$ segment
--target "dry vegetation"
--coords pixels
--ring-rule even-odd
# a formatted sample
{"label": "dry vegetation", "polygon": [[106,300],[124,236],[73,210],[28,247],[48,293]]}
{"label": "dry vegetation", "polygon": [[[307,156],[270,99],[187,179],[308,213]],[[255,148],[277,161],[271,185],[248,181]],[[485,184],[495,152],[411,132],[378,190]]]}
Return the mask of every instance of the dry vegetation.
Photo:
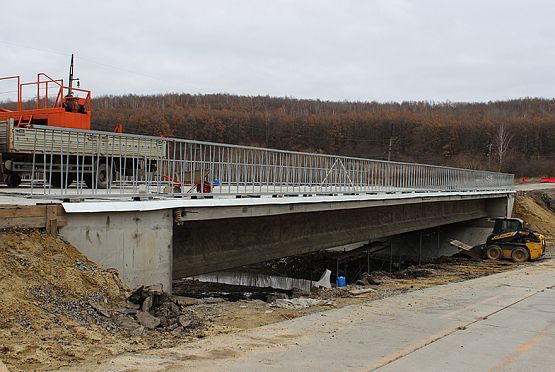
{"label": "dry vegetation", "polygon": [[514,207],[513,216],[521,218],[528,223],[534,229],[545,235],[549,246],[555,245],[555,191],[546,190],[548,191],[534,191],[524,193],[518,196]]}
{"label": "dry vegetation", "polygon": [[112,131],[117,123],[122,123],[127,132],[155,135],[164,134],[181,138],[313,152],[319,152],[380,159],[387,159],[391,137],[391,159],[481,169],[502,170],[524,176],[555,176],[555,100],[535,99],[524,99],[500,102],[477,103],[425,102],[380,103],[372,102],[334,102],[265,97],[247,97],[228,95],[207,95],[168,94],[155,96],[116,96],[95,98],[93,104],[93,128]]}

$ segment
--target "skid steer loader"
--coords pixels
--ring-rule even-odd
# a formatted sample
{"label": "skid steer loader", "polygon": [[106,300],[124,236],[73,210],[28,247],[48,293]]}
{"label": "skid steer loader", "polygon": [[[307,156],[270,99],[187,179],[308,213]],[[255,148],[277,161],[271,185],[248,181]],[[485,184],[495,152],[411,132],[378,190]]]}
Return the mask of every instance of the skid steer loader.
{"label": "skid steer loader", "polygon": [[511,259],[515,262],[521,262],[538,260],[544,256],[545,252],[545,239],[543,235],[526,227],[523,220],[516,218],[496,218],[494,228],[492,232],[488,237],[483,252],[488,259],[496,260],[502,258]]}
{"label": "skid steer loader", "polygon": [[541,258],[545,255],[545,239],[543,235],[526,227],[524,221],[518,218],[509,218],[502,217],[494,219],[495,224],[492,232],[488,237],[485,244],[473,247],[457,240],[451,241],[451,245],[466,251],[467,254],[473,257],[481,257],[493,260],[506,259],[511,259],[515,262],[535,261]]}

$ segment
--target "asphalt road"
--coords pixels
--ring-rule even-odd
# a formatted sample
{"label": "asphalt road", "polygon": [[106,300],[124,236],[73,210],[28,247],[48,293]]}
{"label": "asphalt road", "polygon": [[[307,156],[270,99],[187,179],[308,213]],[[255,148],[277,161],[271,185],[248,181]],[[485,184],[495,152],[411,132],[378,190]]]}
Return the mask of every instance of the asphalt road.
{"label": "asphalt road", "polygon": [[80,369],[91,370],[118,371],[122,370],[165,371],[193,370],[198,371],[305,371],[309,370],[332,371],[544,371],[555,370],[555,260],[551,259],[538,263],[525,265],[515,270],[468,281],[433,287],[359,305],[328,311],[246,331],[216,336],[166,349],[123,355],[97,365],[91,365]]}

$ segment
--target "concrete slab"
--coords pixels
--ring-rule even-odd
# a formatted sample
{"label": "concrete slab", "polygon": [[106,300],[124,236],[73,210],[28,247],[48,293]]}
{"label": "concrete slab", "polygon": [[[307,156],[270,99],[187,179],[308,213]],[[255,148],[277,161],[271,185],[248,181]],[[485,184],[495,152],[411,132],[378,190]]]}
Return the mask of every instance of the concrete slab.
{"label": "concrete slab", "polygon": [[475,192],[442,192],[422,193],[418,192],[389,194],[385,193],[353,195],[276,197],[243,198],[181,199],[148,200],[142,201],[99,201],[67,202],[62,204],[67,213],[90,213],[134,211],[146,211],[179,208],[184,210],[181,215],[182,221],[207,220],[225,218],[251,217],[297,213],[319,212],[334,210],[355,209],[382,206],[403,205],[407,204],[484,199],[491,200],[493,205],[499,204],[500,210],[493,213],[505,216],[507,208],[507,200],[512,199],[515,191],[477,191]]}
{"label": "concrete slab", "polygon": [[382,371],[413,371],[415,366],[427,371],[446,371],[490,370],[497,371],[552,370],[555,360],[554,348],[555,330],[555,302],[555,292],[551,289],[544,292],[534,292],[516,305],[508,307],[490,316],[485,320],[470,325],[465,329],[451,334],[386,366]]}

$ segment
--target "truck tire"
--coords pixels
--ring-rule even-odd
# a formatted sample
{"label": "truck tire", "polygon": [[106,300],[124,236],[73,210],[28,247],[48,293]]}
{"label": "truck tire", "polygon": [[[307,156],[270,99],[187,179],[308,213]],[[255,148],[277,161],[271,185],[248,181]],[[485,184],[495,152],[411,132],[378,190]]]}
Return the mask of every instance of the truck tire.
{"label": "truck tire", "polygon": [[52,176],[49,183],[54,188],[67,188],[75,181],[76,177],[77,176],[73,173],[69,173],[66,177],[66,173],[52,173]]}
{"label": "truck tire", "polygon": [[501,258],[502,254],[502,250],[499,246],[495,245],[493,245],[486,247],[485,253],[487,258],[491,260],[498,260]]}
{"label": "truck tire", "polygon": [[530,256],[528,250],[522,247],[518,247],[512,250],[511,257],[513,261],[513,262],[518,263],[526,262],[529,260]]}
{"label": "truck tire", "polygon": [[110,186],[115,177],[114,167],[109,164],[103,163],[98,164],[98,171],[94,175],[96,176],[96,180],[93,180],[93,174],[84,174],[83,179],[88,188],[106,189]]}
{"label": "truck tire", "polygon": [[6,174],[4,178],[4,182],[5,182],[7,186],[12,187],[18,187],[21,183],[21,178],[19,174],[13,173],[9,173],[11,174]]}

